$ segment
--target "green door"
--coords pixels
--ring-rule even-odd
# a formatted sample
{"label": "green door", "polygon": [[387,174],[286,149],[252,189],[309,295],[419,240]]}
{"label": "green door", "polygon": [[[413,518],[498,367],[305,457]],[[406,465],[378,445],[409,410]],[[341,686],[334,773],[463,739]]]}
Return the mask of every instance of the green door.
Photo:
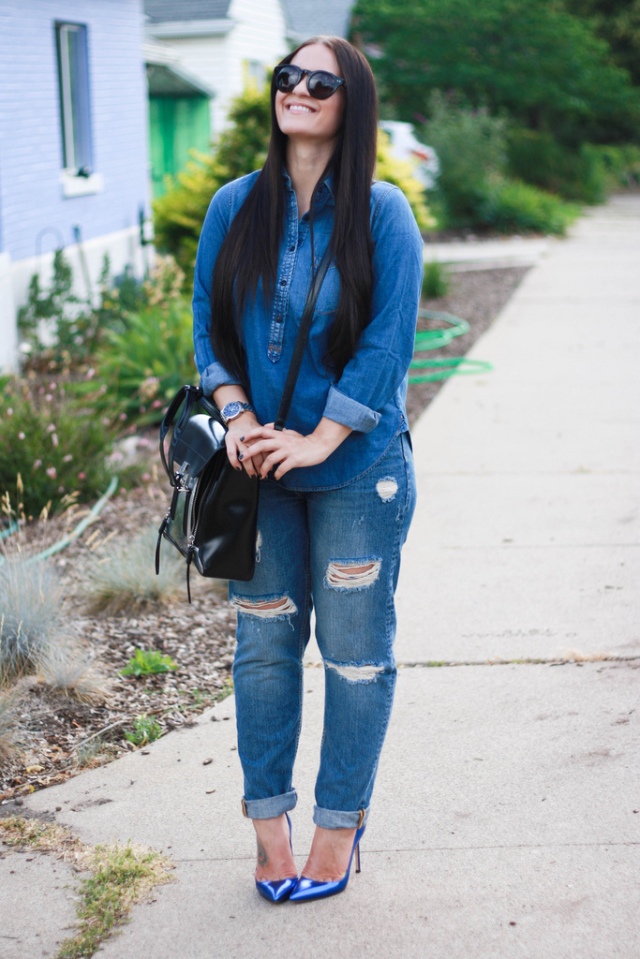
{"label": "green door", "polygon": [[149,103],[151,173],[153,197],[157,198],[166,192],[165,177],[168,174],[173,176],[184,168],[190,157],[189,152],[192,148],[205,153],[210,150],[210,122],[209,101],[208,97],[188,97],[180,98],[172,97],[150,96]]}

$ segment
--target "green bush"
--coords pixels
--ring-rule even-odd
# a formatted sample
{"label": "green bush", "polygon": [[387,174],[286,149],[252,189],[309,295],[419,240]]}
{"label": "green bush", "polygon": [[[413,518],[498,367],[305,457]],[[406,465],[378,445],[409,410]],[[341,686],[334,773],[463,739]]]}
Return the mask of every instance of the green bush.
{"label": "green bush", "polygon": [[562,202],[558,197],[529,185],[506,177],[507,124],[505,118],[491,116],[486,109],[472,109],[454,97],[445,97],[437,91],[430,99],[431,119],[425,124],[424,139],[436,149],[440,163],[440,172],[435,191],[436,211],[441,210],[446,225],[453,227],[470,227],[477,230],[490,229],[505,233],[533,232],[563,234],[567,226],[577,214],[577,208]]}
{"label": "green bush", "polygon": [[436,299],[444,297],[447,293],[449,288],[449,277],[445,268],[439,261],[432,261],[425,263],[424,268],[422,288],[422,297],[425,299]]}
{"label": "green bush", "polygon": [[607,181],[605,165],[598,149],[588,144],[582,144],[576,148],[571,148],[561,143],[549,133],[523,129],[511,130],[508,139],[508,166],[510,174],[514,177],[570,200],[593,204],[602,202],[607,193]]}
{"label": "green bush", "polygon": [[99,282],[99,302],[97,307],[73,294],[73,272],[64,255],[64,250],[60,249],[54,252],[52,281],[48,288],[43,288],[38,273],[31,276],[27,301],[18,311],[18,327],[25,356],[24,368],[39,371],[69,370],[86,362],[99,344],[106,330],[110,328],[121,329],[127,311],[137,308],[144,301],[141,285],[128,266],[117,282],[111,278],[109,256],[105,255]]}
{"label": "green bush", "polygon": [[192,331],[192,314],[189,300],[181,291],[185,276],[172,259],[168,257],[159,259],[149,279],[144,285],[145,305],[136,312],[127,314],[121,330],[107,328],[100,345],[91,359],[93,365],[85,381],[72,385],[74,395],[101,416],[109,419],[123,431],[159,421],[168,402],[182,385],[192,382],[196,376]]}
{"label": "green bush", "polygon": [[[154,229],[157,246],[173,255],[186,275],[186,290],[191,286],[198,241],[207,210],[214,194],[225,183],[261,168],[266,158],[270,133],[269,86],[260,89],[251,83],[242,95],[234,100],[229,116],[231,126],[220,136],[212,156],[194,152],[194,160],[172,181],[166,194],[154,201]],[[378,139],[377,165],[376,176],[400,187],[406,195],[421,229],[428,229],[436,224],[428,210],[424,189],[413,176],[410,163],[396,160],[389,152],[387,135],[382,132]]]}
{"label": "green bush", "polygon": [[192,331],[192,315],[189,301],[183,297],[164,306],[149,306],[128,318],[128,329],[123,333],[108,331],[103,345],[94,357],[98,375],[99,390],[89,394],[96,410],[107,415],[117,413],[122,424],[135,421],[138,426],[158,422],[162,418],[163,410],[180,387],[193,381],[196,375]]}
{"label": "green bush", "polygon": [[106,459],[112,445],[107,426],[93,409],[80,409],[65,389],[54,382],[46,382],[32,374],[32,378],[11,380],[5,387],[0,398],[0,494],[9,493],[13,500],[17,489],[22,508],[18,512],[35,518],[48,503],[54,511],[66,496],[76,492],[80,500],[87,500],[104,491],[109,481]]}
{"label": "green bush", "polygon": [[504,180],[491,184],[478,210],[478,215],[483,225],[506,234],[534,232],[547,234],[564,235],[567,227],[579,214],[579,207],[562,201],[558,197],[521,182]]}
{"label": "green bush", "polygon": [[640,185],[640,147],[634,144],[625,144],[621,145],[610,145],[592,146],[591,149],[596,152],[602,163],[607,180],[608,190],[613,191],[622,188],[633,188]]}
{"label": "green bush", "polygon": [[506,157],[506,122],[504,118],[491,116],[486,109],[473,110],[456,98],[448,98],[436,90],[429,100],[430,119],[424,126],[423,140],[436,150],[440,165],[440,170],[435,191],[436,208],[442,210],[448,226],[475,226],[478,222],[478,210],[487,193],[490,182],[503,174]]}

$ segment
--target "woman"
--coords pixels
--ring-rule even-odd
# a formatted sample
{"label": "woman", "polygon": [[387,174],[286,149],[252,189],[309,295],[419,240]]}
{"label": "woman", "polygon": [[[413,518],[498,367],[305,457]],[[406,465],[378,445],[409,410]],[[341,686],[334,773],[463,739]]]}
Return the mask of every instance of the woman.
{"label": "woman", "polygon": [[[406,376],[412,354],[422,272],[422,241],[408,203],[398,188],[372,180],[376,153],[376,93],[372,73],[364,57],[344,39],[322,37],[309,40],[276,66],[272,83],[272,135],[264,169],[226,185],[213,197],[200,238],[194,281],[194,340],[203,390],[212,394],[227,424],[227,450],[231,464],[261,478],[256,571],[251,582],[230,582],[230,596],[239,614],[234,669],[239,751],[244,775],[243,813],[253,820],[258,844],[256,883],[261,894],[272,900],[304,901],[341,891],[346,886],[353,853],[365,828],[378,761],[391,710],[396,672],[392,648],[395,632],[394,597],[400,554],[414,509],[415,485],[405,410]],[[301,725],[303,656],[309,637],[311,607],[316,613],[316,637],[325,664],[325,719],[314,812],[316,829],[309,856],[299,881],[292,851],[288,812],[297,804],[291,777]],[[330,242],[333,260],[322,284],[285,431],[273,427],[311,278]]]}

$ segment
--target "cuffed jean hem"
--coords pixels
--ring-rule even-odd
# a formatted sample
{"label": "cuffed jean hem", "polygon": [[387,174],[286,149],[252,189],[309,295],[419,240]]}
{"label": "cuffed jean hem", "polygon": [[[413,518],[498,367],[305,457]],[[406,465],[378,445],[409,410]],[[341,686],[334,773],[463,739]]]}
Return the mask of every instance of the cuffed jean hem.
{"label": "cuffed jean hem", "polygon": [[369,812],[369,808],[353,811],[342,811],[325,809],[314,804],[313,820],[316,825],[322,828],[328,829],[351,828],[359,828],[367,823]]}
{"label": "cuffed jean hem", "polygon": [[297,794],[295,789],[286,793],[276,796],[258,800],[247,800],[243,798],[242,803],[243,814],[248,818],[255,819],[264,819],[275,818],[295,808],[297,801]]}

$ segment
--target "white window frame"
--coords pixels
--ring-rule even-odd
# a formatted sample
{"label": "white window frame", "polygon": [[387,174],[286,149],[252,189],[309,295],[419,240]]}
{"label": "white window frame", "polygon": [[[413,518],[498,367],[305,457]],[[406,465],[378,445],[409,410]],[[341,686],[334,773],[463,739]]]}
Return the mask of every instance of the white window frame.
{"label": "white window frame", "polygon": [[[85,91],[85,103],[79,115],[74,113],[73,83],[69,37],[71,33],[80,34],[85,47],[86,57],[88,61],[87,25],[65,22],[55,22],[60,102],[60,113],[63,159],[63,167],[60,177],[64,197],[74,197],[101,192],[104,188],[103,177],[92,170],[91,113],[88,64],[85,60],[86,75],[83,79],[87,87]],[[75,126],[77,122],[84,125],[83,133],[87,143],[88,163],[81,164],[77,155],[76,133]],[[88,173],[80,172],[88,167]]]}

